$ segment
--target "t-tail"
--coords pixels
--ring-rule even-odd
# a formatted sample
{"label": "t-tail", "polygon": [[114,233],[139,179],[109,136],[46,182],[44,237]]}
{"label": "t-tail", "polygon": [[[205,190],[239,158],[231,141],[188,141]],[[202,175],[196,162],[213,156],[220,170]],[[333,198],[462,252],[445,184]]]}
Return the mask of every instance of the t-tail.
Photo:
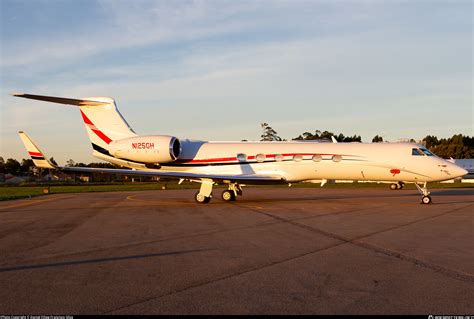
{"label": "t-tail", "polygon": [[92,97],[77,99],[37,95],[18,93],[14,93],[13,96],[44,101],[78,106],[90,140],[94,150],[104,154],[108,154],[109,148],[109,144],[113,141],[137,136],[129,125],[120,113],[113,98],[107,97]]}

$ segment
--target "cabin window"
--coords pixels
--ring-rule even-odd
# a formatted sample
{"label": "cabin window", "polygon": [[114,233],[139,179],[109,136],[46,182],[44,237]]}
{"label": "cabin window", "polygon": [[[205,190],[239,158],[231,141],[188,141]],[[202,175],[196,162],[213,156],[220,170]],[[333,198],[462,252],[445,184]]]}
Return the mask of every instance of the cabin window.
{"label": "cabin window", "polygon": [[332,155],[332,160],[335,162],[340,162],[342,160],[342,156],[338,155],[334,155],[333,157]]}
{"label": "cabin window", "polygon": [[421,150],[417,148],[413,148],[412,151],[412,156],[424,156],[424,154]]}
{"label": "cabin window", "polygon": [[247,155],[242,153],[240,153],[236,155],[237,159],[237,160],[242,162],[247,160]]}
{"label": "cabin window", "polygon": [[297,154],[293,156],[293,160],[297,162],[302,161],[303,157],[301,154]]}
{"label": "cabin window", "polygon": [[428,150],[424,148],[419,149],[426,155],[429,156],[433,156],[435,155]]}
{"label": "cabin window", "polygon": [[282,154],[276,154],[275,157],[275,161],[279,161],[277,162],[283,161],[284,158]]}
{"label": "cabin window", "polygon": [[315,162],[320,162],[322,160],[322,156],[320,155],[313,155],[312,160]]}
{"label": "cabin window", "polygon": [[256,157],[255,156],[257,162],[264,162],[265,158],[265,155],[263,154],[257,154]]}

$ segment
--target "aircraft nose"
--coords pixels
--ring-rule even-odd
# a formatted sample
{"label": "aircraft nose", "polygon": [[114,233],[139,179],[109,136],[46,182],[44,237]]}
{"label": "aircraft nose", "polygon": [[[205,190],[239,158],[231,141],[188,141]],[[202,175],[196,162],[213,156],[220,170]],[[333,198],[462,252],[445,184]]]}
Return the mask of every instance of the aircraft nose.
{"label": "aircraft nose", "polygon": [[461,177],[468,174],[468,171],[465,169],[457,165],[453,165],[452,168],[453,175],[455,175],[457,177]]}

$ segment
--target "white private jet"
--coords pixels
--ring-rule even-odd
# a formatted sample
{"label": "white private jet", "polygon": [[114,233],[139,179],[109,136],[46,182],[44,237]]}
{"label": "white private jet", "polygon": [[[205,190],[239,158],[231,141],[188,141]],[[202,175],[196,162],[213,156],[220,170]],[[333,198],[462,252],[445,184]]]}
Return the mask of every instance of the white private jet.
{"label": "white private jet", "polygon": [[113,99],[108,97],[93,97],[78,99],[45,96],[17,93],[12,96],[78,106],[93,148],[93,156],[128,169],[108,169],[77,167],[66,167],[53,165],[23,131],[18,132],[35,165],[39,167],[81,172],[95,172],[144,176],[157,176],[201,183],[200,189],[195,195],[195,200],[199,203],[208,203],[212,196],[213,185],[220,183],[228,184],[228,188],[222,192],[222,200],[227,201],[234,201],[238,195],[242,195],[242,186],[258,184],[288,184],[309,180],[322,180],[322,186],[328,179],[351,180],[392,181],[396,183],[401,181],[414,183],[422,195],[421,203],[429,205],[432,201],[426,186],[427,182],[450,180],[467,174],[466,170],[448,161],[436,156],[421,145],[406,143],[325,143],[292,141],[284,142],[223,142],[182,139],[166,135],[154,135],[140,136],[134,132],[119,112]]}

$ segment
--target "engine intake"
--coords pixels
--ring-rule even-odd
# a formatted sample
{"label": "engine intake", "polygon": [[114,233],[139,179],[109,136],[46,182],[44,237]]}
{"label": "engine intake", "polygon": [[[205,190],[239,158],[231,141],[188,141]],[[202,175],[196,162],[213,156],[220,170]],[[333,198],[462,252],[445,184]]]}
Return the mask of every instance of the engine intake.
{"label": "engine intake", "polygon": [[172,162],[179,158],[181,151],[181,144],[178,138],[172,136],[160,135],[150,136],[140,136],[113,141],[109,145],[109,153],[114,157],[145,163],[167,163]]}

